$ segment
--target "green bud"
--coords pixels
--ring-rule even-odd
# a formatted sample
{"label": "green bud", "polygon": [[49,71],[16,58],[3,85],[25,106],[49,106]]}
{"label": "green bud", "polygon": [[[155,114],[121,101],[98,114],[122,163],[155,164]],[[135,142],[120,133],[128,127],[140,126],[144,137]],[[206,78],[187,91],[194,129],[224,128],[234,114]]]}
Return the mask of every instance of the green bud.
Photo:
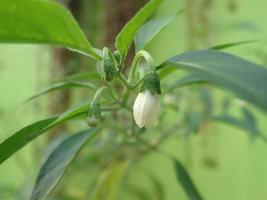
{"label": "green bud", "polygon": [[87,117],[86,121],[87,123],[90,127],[94,127],[98,124],[99,120],[94,116],[90,116],[92,117]]}
{"label": "green bud", "polygon": [[117,64],[118,65],[120,65],[121,61],[121,56],[119,52],[120,51],[115,51],[113,54],[114,57]]}
{"label": "green bud", "polygon": [[89,126],[94,127],[98,124],[99,121],[101,121],[101,108],[99,103],[92,103],[89,109],[86,121]]}
{"label": "green bud", "polygon": [[103,80],[112,81],[113,79],[116,75],[117,74],[115,66],[115,61],[114,63],[113,57],[110,52],[106,47],[104,47],[103,52],[103,58],[102,62],[103,68],[103,72],[102,77],[105,79]]}
{"label": "green bud", "polygon": [[153,94],[158,93],[156,94],[161,94],[161,92],[160,81],[159,76],[156,70],[152,70],[148,72],[145,77],[142,85],[140,89],[140,92],[142,92],[146,90],[148,90]]}

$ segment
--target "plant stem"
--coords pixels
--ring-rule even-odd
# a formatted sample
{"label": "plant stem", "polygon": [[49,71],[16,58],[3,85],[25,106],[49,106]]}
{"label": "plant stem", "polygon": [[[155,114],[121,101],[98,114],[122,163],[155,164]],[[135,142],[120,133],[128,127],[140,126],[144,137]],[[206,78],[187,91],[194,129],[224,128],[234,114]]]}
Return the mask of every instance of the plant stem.
{"label": "plant stem", "polygon": [[132,89],[136,86],[131,84],[130,84],[122,73],[119,72],[118,75],[119,80],[120,80],[127,89]]}
{"label": "plant stem", "polygon": [[141,78],[136,84],[133,84],[133,83],[135,79],[136,70],[142,58],[144,58],[146,61],[149,68],[151,68],[155,69],[155,63],[152,57],[147,51],[141,50],[135,55],[130,72],[128,79],[128,81],[124,80],[126,85],[126,83],[129,84],[127,88],[124,93],[122,102],[122,106],[124,106],[126,105],[129,98],[130,92],[129,88],[130,89],[133,89],[137,87],[143,80],[145,78]]}
{"label": "plant stem", "polygon": [[135,57],[132,64],[131,70],[129,75],[128,82],[131,83],[134,81],[136,70],[137,67],[142,58],[144,58],[146,61],[148,65],[148,67],[155,67],[155,63],[152,57],[147,51],[142,50],[138,52]]}
{"label": "plant stem", "polygon": [[109,88],[107,86],[103,86],[99,88],[96,92],[92,101],[93,102],[97,102],[100,98],[105,90]]}

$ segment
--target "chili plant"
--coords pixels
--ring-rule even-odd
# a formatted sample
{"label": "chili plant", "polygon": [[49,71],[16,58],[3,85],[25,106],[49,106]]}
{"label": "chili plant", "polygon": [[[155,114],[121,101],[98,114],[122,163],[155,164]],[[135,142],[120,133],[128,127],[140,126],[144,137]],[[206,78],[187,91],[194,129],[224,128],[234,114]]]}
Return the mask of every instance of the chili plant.
{"label": "chili plant", "polygon": [[[31,196],[32,200],[46,199],[55,186],[81,150],[83,148],[96,142],[104,141],[107,135],[109,141],[106,145],[116,146],[117,152],[107,150],[105,159],[113,161],[105,163],[108,166],[115,163],[123,163],[121,170],[129,169],[138,160],[148,153],[154,151],[163,155],[173,161],[177,175],[177,179],[190,199],[203,199],[183,165],[174,157],[163,151],[160,146],[166,139],[173,135],[182,135],[192,128],[192,124],[198,115],[186,111],[194,110],[191,106],[183,109],[182,104],[184,100],[178,98],[174,89],[191,85],[204,83],[211,88],[216,87],[233,93],[236,97],[254,105],[265,112],[267,111],[267,69],[263,67],[233,55],[219,51],[224,48],[242,43],[228,44],[211,48],[187,52],[174,56],[161,63],[156,63],[155,59],[147,49],[147,44],[179,15],[150,18],[164,0],[151,0],[124,26],[117,36],[114,46],[115,52],[108,48],[98,49],[92,46],[79,26],[68,10],[57,2],[42,0],[0,0],[0,43],[19,43],[52,45],[68,49],[96,61],[97,73],[89,72],[84,80],[78,79],[85,73],[78,73],[54,84],[30,98],[32,100],[51,91],[73,86],[87,88],[94,93],[92,99],[84,99],[84,103],[73,107],[61,114],[38,121],[23,128],[5,140],[0,145],[0,164],[6,160],[26,145],[54,127],[75,119],[88,123],[88,128],[72,135],[59,144],[46,160],[40,170]],[[197,122],[203,123],[209,120],[217,120],[227,122],[253,132],[257,132],[252,120],[242,121],[227,115],[213,116],[207,110],[202,113],[206,118]],[[167,126],[161,122],[165,120],[165,113],[167,108],[172,106],[162,99],[169,95],[175,95],[175,113],[177,117],[172,124]],[[173,74],[177,70],[186,71],[185,76],[180,78],[163,88],[161,84],[168,76]],[[133,60],[129,59],[128,52],[130,47],[134,42],[135,52]],[[249,110],[243,110],[247,120],[254,118]],[[89,78],[91,73],[98,81],[94,82]],[[151,129],[150,138],[145,136]],[[198,86],[199,91],[203,90]],[[263,138],[263,134],[258,134]]]}

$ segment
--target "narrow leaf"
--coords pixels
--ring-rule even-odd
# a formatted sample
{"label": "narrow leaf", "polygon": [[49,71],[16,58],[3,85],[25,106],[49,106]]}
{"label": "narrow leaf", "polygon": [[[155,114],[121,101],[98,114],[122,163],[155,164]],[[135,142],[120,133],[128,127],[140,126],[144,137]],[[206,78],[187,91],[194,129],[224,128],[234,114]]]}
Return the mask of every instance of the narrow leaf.
{"label": "narrow leaf", "polygon": [[77,51],[90,56],[96,59],[101,59],[100,55],[97,52],[90,44],[79,26],[68,10],[61,5],[53,1],[39,0],[0,0],[0,42],[5,43],[16,43],[39,44],[46,44],[64,47]]}
{"label": "narrow leaf", "polygon": [[0,144],[0,164],[1,164],[8,158],[27,144],[51,128],[64,122],[70,119],[80,116],[85,115],[89,108],[89,104],[84,104],[68,110],[58,117],[54,117],[39,121],[25,127],[14,134],[5,140],[1,143]]}
{"label": "narrow leaf", "polygon": [[198,51],[190,52],[179,55],[169,59],[166,63],[170,65],[190,71],[197,75],[197,76],[207,80],[207,82],[227,89],[234,93],[238,97],[251,103],[267,111],[267,94],[266,90],[267,80],[267,70],[266,68],[229,54],[215,51],[211,50],[200,50]]}
{"label": "narrow leaf", "polygon": [[57,119],[58,118],[54,117],[51,118],[39,121],[28,126],[27,126],[8,138],[0,144],[0,164],[3,163],[3,162],[17,151],[30,142],[46,131],[46,127]]}
{"label": "narrow leaf", "polygon": [[180,183],[187,195],[190,200],[201,200],[203,199],[197,189],[190,177],[188,173],[181,163],[177,160],[174,160],[175,164],[176,173],[177,179]]}
{"label": "narrow leaf", "polygon": [[53,91],[64,89],[72,87],[79,87],[88,88],[93,90],[97,90],[96,86],[92,84],[87,82],[75,81],[63,81],[65,82],[61,82],[53,84],[46,88],[42,90],[36,94],[26,100],[26,102],[30,101],[48,93],[52,92]]}
{"label": "narrow leaf", "polygon": [[204,83],[207,81],[201,77],[199,77],[195,75],[189,74],[191,75],[187,75],[178,80],[167,88],[164,92],[169,92],[181,87],[190,85],[195,84]]}
{"label": "narrow leaf", "polygon": [[175,19],[176,15],[171,15],[173,16],[166,16],[154,19],[151,20],[145,23],[140,29],[136,35],[135,40],[135,48],[136,52],[145,48],[148,43],[157,35],[169,24]]}
{"label": "narrow leaf", "polygon": [[65,140],[53,151],[45,162],[39,172],[34,188],[32,193],[31,200],[42,200],[46,199],[49,194],[56,185],[66,170],[80,150],[85,144],[95,136],[96,130],[91,128],[90,130],[84,131],[70,137]]}
{"label": "narrow leaf", "polygon": [[88,80],[86,81],[100,80],[100,77],[98,73],[97,72],[93,72],[89,71],[91,72],[82,72],[73,74],[65,77],[61,80],[58,82],[67,81],[84,81]]}
{"label": "narrow leaf", "polygon": [[78,106],[76,106],[67,110],[67,111],[63,113],[54,121],[49,125],[49,128],[58,124],[64,122],[68,120],[76,117],[85,115],[87,113],[90,106],[90,104],[88,103],[84,103],[86,104],[82,104]]}
{"label": "narrow leaf", "polygon": [[159,179],[155,176],[151,174],[149,177],[152,183],[153,189],[153,194],[155,194],[154,196],[155,200],[164,200],[165,198],[165,191],[163,186]]}
{"label": "narrow leaf", "polygon": [[211,117],[211,120],[218,122],[227,124],[240,129],[244,130],[251,135],[253,139],[256,136],[262,139],[266,142],[267,141],[267,137],[261,133],[262,132],[258,129],[257,124],[254,124],[254,122],[248,121],[245,119],[239,119],[235,117],[228,114],[221,114],[223,115],[219,115]]}
{"label": "narrow leaf", "polygon": [[117,162],[113,163],[103,170],[102,171],[99,177],[92,196],[90,199],[93,200],[99,200],[103,199],[108,200],[117,200],[118,198],[120,188],[121,188],[123,177],[125,173],[129,166],[129,162],[127,160],[125,161]]}
{"label": "narrow leaf", "polygon": [[156,10],[159,6],[164,0],[150,0],[131,20],[125,25],[116,38],[115,46],[118,49],[122,56],[124,59],[124,57],[127,53],[132,41],[133,41],[136,34],[139,29],[143,24]]}
{"label": "narrow leaf", "polygon": [[230,43],[222,44],[211,47],[208,49],[218,50],[222,50],[228,48],[242,45],[247,44],[253,43],[258,41],[256,40],[245,40],[247,41],[242,41]]}

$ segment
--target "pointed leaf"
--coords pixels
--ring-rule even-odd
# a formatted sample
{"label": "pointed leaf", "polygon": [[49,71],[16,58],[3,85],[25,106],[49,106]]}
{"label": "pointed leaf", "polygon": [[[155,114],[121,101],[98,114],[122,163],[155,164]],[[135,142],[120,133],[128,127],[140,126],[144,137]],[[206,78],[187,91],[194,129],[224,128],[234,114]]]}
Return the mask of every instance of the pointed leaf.
{"label": "pointed leaf", "polygon": [[164,92],[169,92],[178,88],[183,87],[181,86],[186,86],[194,84],[204,83],[207,81],[201,77],[199,77],[193,74],[189,74],[191,75],[187,75],[178,80],[167,88]]}
{"label": "pointed leaf", "polygon": [[136,52],[145,48],[148,43],[158,34],[169,24],[175,19],[176,15],[171,15],[173,16],[167,16],[154,19],[151,20],[145,23],[140,29],[136,35],[135,40],[135,48]]}
{"label": "pointed leaf", "polygon": [[211,47],[210,48],[210,49],[217,50],[222,50],[228,48],[242,45],[247,44],[253,43],[258,41],[256,40],[246,40],[248,41],[243,41],[230,43],[222,44]]}
{"label": "pointed leaf", "polygon": [[46,199],[49,194],[56,185],[66,170],[80,150],[84,145],[96,135],[96,129],[91,129],[86,131],[83,131],[64,140],[50,155],[43,165],[39,172],[34,188],[32,193],[31,200],[42,200]]}
{"label": "pointed leaf", "polygon": [[68,10],[61,5],[53,1],[39,0],[0,0],[0,42],[5,43],[16,43],[39,44],[44,44],[60,46],[68,48],[90,56],[96,59],[101,59],[100,55],[97,52],[90,44],[79,26]]}
{"label": "pointed leaf", "polygon": [[263,134],[262,134],[260,130],[258,129],[257,124],[254,124],[254,122],[248,121],[246,120],[248,119],[239,119],[235,117],[228,114],[221,114],[223,115],[219,115],[211,117],[210,119],[214,121],[219,122],[225,123],[234,127],[236,127],[244,130],[251,135],[253,139],[256,136],[260,138],[266,142],[267,141],[267,137]]}
{"label": "pointed leaf", "polygon": [[51,123],[48,127],[49,128],[56,125],[66,121],[69,119],[75,118],[76,117],[85,115],[87,113],[90,106],[90,103],[84,103],[86,104],[82,104],[78,106],[76,106],[67,110],[67,111],[61,114],[56,120]]}
{"label": "pointed leaf", "polygon": [[3,163],[3,162],[17,151],[40,135],[45,131],[47,126],[52,123],[57,119],[56,117],[52,117],[52,118],[47,119],[36,122],[28,126],[27,126],[8,138],[0,144],[0,164]]}
{"label": "pointed leaf", "polygon": [[111,200],[117,200],[118,198],[120,188],[121,188],[123,176],[125,175],[125,171],[129,168],[129,163],[126,159],[126,161],[116,162],[113,163],[103,170],[102,171],[99,177],[92,196],[90,199],[93,200],[98,200],[102,199]]}
{"label": "pointed leaf", "polygon": [[93,90],[97,90],[96,86],[92,84],[87,82],[75,81],[63,81],[65,82],[61,82],[53,84],[46,88],[42,90],[36,94],[26,100],[26,102],[30,101],[39,97],[46,94],[56,90],[59,90],[72,87],[79,87],[88,88]]}
{"label": "pointed leaf", "polygon": [[200,50],[198,51],[190,52],[179,55],[169,59],[166,63],[170,65],[190,71],[197,75],[197,76],[207,80],[209,83],[228,89],[241,99],[248,101],[253,104],[267,111],[267,92],[266,88],[267,82],[267,69],[263,67],[229,54],[215,51],[211,50]]}
{"label": "pointed leaf", "polygon": [[180,183],[187,195],[190,200],[201,200],[203,199],[198,191],[196,187],[192,181],[188,173],[181,163],[177,160],[174,160],[175,167],[176,171],[177,179]]}
{"label": "pointed leaf", "polygon": [[58,117],[54,117],[39,121],[25,127],[14,134],[5,140],[1,143],[0,144],[0,164],[1,164],[7,159],[27,144],[45,132],[49,129],[66,121],[73,118],[84,115],[86,114],[89,108],[89,104],[83,104],[83,105],[73,108],[65,112],[61,115]]}
{"label": "pointed leaf", "polygon": [[124,58],[124,57],[127,53],[132,41],[133,41],[136,34],[139,29],[143,24],[156,10],[159,6],[164,0],[150,0],[131,20],[125,25],[116,38],[115,46],[119,51],[120,52],[122,57]]}
{"label": "pointed leaf", "polygon": [[91,72],[82,72],[74,74],[72,74],[63,78],[63,79],[58,82],[65,81],[87,81],[85,80],[89,81],[96,80],[101,80],[100,77],[100,76],[97,72],[93,72],[89,71]]}

